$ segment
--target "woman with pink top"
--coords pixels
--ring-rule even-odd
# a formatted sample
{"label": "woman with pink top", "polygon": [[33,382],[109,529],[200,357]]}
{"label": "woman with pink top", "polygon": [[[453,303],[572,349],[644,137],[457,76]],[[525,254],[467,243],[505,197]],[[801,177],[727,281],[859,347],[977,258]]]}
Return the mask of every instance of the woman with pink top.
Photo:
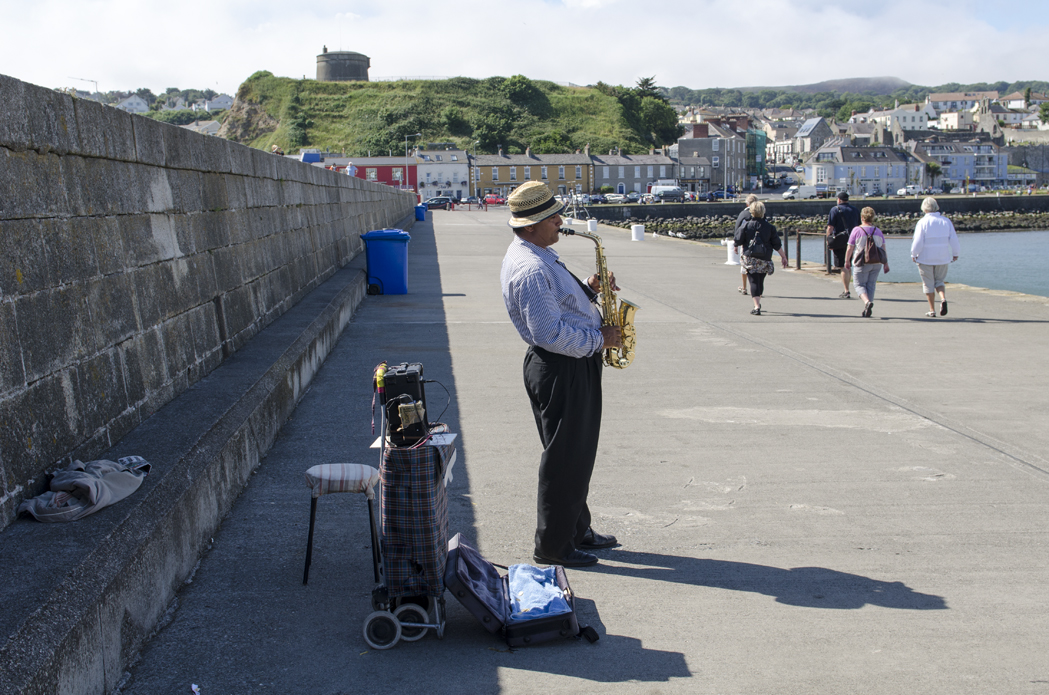
{"label": "woman with pink top", "polygon": [[[864,207],[860,213],[861,224],[851,231],[845,255],[845,268],[853,268],[853,282],[859,298],[864,303],[861,317],[872,317],[873,301],[878,274],[884,268],[886,274],[890,271],[885,246],[885,241],[882,231],[872,224],[876,213],[871,207]],[[875,246],[880,250],[885,263],[865,263],[865,252],[868,238],[871,238]]]}

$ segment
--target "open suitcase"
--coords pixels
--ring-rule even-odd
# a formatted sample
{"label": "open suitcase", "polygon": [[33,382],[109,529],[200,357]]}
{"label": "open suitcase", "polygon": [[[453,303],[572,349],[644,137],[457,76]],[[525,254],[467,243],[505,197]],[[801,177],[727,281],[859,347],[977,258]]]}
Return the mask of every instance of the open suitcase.
{"label": "open suitcase", "polygon": [[508,575],[501,576],[496,567],[465,541],[459,533],[449,541],[444,581],[447,588],[464,607],[473,614],[490,633],[502,635],[510,647],[539,644],[547,641],[582,636],[592,643],[599,638],[598,633],[590,627],[580,629],[575,611],[575,601],[563,567],[555,566],[556,583],[563,592],[570,612],[527,620],[512,620],[508,580]]}

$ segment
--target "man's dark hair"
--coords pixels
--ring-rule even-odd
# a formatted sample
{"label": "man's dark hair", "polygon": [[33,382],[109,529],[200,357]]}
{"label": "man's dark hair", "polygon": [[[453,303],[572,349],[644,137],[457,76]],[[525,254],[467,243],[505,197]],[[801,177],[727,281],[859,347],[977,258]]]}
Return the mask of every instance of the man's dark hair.
{"label": "man's dark hair", "polygon": [[838,199],[839,200],[847,202],[849,200],[849,196],[847,192],[843,191],[839,192],[837,197]]}

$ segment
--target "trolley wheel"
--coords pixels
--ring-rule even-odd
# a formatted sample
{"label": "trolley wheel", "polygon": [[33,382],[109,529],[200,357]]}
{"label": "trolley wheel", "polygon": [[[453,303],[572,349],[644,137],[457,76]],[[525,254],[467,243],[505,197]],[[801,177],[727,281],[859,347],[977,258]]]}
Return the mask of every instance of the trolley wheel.
{"label": "trolley wheel", "polygon": [[401,624],[391,613],[384,611],[376,611],[367,616],[364,623],[363,634],[366,642],[373,648],[379,650],[389,649],[394,646],[401,637]]}
{"label": "trolley wheel", "polygon": [[[407,603],[402,605],[394,611],[394,615],[400,623],[429,623],[429,616],[425,610],[419,606],[411,603]],[[427,628],[423,627],[407,627],[401,624],[401,639],[408,642],[416,641],[425,636]]]}

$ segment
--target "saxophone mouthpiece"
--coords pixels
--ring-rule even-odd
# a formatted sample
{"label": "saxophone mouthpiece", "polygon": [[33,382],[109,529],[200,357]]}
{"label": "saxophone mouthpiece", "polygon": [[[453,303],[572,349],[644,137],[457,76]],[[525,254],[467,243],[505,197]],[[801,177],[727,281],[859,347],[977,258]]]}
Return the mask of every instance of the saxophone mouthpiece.
{"label": "saxophone mouthpiece", "polygon": [[566,235],[574,235],[575,233],[576,232],[572,229],[568,228],[559,228],[559,233]]}

